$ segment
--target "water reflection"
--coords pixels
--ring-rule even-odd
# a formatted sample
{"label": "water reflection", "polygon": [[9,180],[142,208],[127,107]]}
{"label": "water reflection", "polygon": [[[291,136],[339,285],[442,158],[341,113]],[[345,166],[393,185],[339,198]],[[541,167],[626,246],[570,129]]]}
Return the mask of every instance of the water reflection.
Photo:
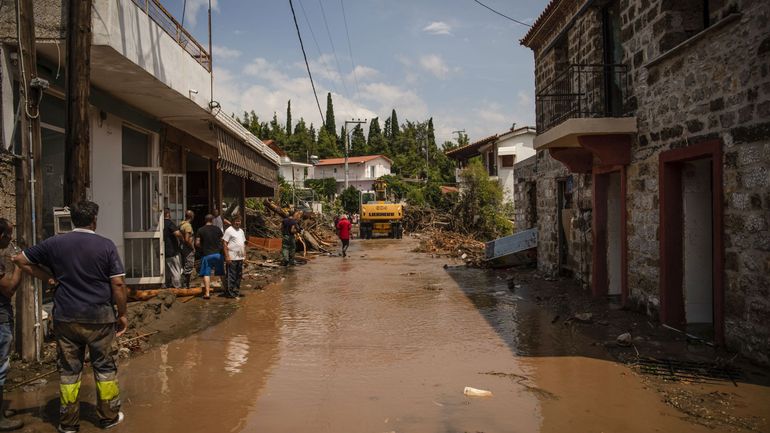
{"label": "water reflection", "polygon": [[249,343],[248,338],[244,335],[238,335],[231,338],[228,342],[226,351],[227,352],[224,370],[232,375],[241,373],[241,368],[248,361],[249,349]]}

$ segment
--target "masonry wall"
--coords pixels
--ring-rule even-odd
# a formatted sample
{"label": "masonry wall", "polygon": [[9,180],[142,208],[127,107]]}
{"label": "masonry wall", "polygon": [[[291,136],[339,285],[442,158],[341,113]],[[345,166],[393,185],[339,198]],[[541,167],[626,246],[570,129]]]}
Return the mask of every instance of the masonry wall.
{"label": "masonry wall", "polygon": [[[627,105],[638,124],[638,133],[633,139],[630,163],[627,168],[628,279],[630,303],[656,317],[660,304],[659,158],[662,152],[716,139],[722,143],[723,165],[725,272],[725,334],[727,346],[760,363],[770,363],[770,248],[770,2],[760,0],[710,1],[709,27],[703,30],[692,11],[700,2],[665,0],[619,0],[623,62],[629,68]],[[551,177],[560,175],[558,170],[538,165],[538,224],[540,236],[539,268],[552,269],[559,263],[553,253],[555,235],[553,216],[548,213],[557,191]],[[590,7],[566,32],[571,42],[580,34],[588,47],[601,47],[600,15]],[[536,50],[536,82],[539,89],[554,61],[554,53]],[[583,183],[582,193],[590,193],[590,183]],[[591,38],[587,38],[583,28],[591,28]]]}
{"label": "masonry wall", "polygon": [[515,164],[514,169],[515,176],[514,183],[514,201],[516,205],[514,209],[514,213],[515,231],[521,231],[537,227],[537,189],[535,176],[536,162],[536,156],[534,156],[523,160]]}
{"label": "masonry wall", "polygon": [[[659,245],[658,160],[661,152],[690,145],[710,138],[722,141],[723,159],[725,271],[725,329],[727,345],[764,364],[770,363],[770,324],[766,319],[770,314],[770,233],[768,227],[770,212],[770,24],[770,2],[752,0],[721,3],[711,11],[711,21],[726,20],[713,25],[688,46],[671,51],[674,46],[693,34],[682,6],[663,0],[658,2],[622,1],[625,60],[631,68],[632,91],[637,102],[638,136],[632,147],[632,162],[628,169],[629,283],[632,299],[653,313],[659,303]],[[682,25],[667,32],[676,16]]]}
{"label": "masonry wall", "polygon": [[15,171],[15,166],[13,158],[10,154],[0,149],[0,218],[7,219],[15,224],[16,216],[16,194]]}

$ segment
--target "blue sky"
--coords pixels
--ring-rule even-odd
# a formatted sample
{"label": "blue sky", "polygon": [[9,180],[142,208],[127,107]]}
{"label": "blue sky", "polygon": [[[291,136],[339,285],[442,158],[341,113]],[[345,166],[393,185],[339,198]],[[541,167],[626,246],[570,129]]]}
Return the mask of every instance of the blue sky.
{"label": "blue sky", "polygon": [[[532,52],[517,43],[528,29],[494,14],[471,0],[294,0],[298,21],[323,111],[327,92],[332,91],[338,127],[343,119],[380,117],[381,121],[395,108],[401,121],[433,118],[439,142],[453,138],[452,130],[465,129],[473,140],[509,129],[514,122],[520,126],[534,123],[533,59]],[[301,117],[319,127],[321,119],[306,72],[288,0],[257,1],[237,0],[213,1],[213,26],[215,97],[227,112],[241,113],[252,108],[262,120],[270,120],[275,112],[284,122],[287,100],[292,100],[292,116],[295,123]],[[486,4],[509,16],[531,23],[547,4],[546,0],[519,1],[485,0]],[[203,45],[207,44],[207,0],[186,0],[185,26]],[[164,0],[164,4],[179,19],[182,15],[183,0]],[[343,19],[343,6],[350,36],[350,49]]]}

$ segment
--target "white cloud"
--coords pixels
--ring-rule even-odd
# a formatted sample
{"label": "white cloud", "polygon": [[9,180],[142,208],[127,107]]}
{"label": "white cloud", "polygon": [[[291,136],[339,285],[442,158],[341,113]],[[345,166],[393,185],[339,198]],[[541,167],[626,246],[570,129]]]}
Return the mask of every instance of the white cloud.
{"label": "white cloud", "polygon": [[[198,14],[200,10],[206,11],[208,8],[208,0],[189,0],[186,5],[185,13],[183,19],[186,27],[194,28],[196,26],[198,18]],[[212,10],[218,10],[218,0],[211,0],[211,4]]]}
{"label": "white cloud", "polygon": [[217,57],[223,59],[233,59],[238,58],[242,54],[239,50],[217,45],[213,45],[213,50],[212,56]]}
{"label": "white cloud", "polygon": [[357,65],[352,72],[348,75],[347,79],[349,80],[356,79],[360,81],[367,81],[379,77],[380,73],[379,71],[373,68],[361,65]]}
{"label": "white cloud", "polygon": [[395,107],[401,119],[423,119],[427,117],[428,113],[427,105],[414,91],[406,89],[390,84],[380,82],[367,84],[361,88],[363,98],[377,105],[376,111],[387,116]]}
{"label": "white cloud", "polygon": [[439,55],[433,54],[421,57],[419,62],[421,67],[435,76],[436,78],[443,79],[447,78],[450,71],[450,69]]}
{"label": "white cloud", "polygon": [[432,22],[422,29],[425,32],[435,35],[451,35],[451,26],[445,22],[439,21],[435,21],[437,22]]}

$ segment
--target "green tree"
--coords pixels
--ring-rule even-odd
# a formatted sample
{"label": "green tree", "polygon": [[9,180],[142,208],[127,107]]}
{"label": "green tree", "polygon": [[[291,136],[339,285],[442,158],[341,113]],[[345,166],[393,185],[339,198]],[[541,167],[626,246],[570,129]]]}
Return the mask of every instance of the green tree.
{"label": "green tree", "polygon": [[359,207],[360,193],[354,186],[350,186],[340,193],[340,199],[343,210],[348,214],[355,213],[359,211]]}
{"label": "green tree", "polygon": [[291,100],[288,100],[287,106],[286,123],[286,135],[291,137],[292,133],[292,126],[291,105]]}
{"label": "green tree", "polygon": [[390,127],[391,125],[390,133],[390,137],[388,137],[392,140],[396,140],[399,135],[400,131],[399,130],[400,125],[399,124],[397,114],[395,109],[392,110],[391,118]]}
{"label": "green tree", "polygon": [[329,91],[327,94],[327,100],[326,115],[325,120],[324,127],[330,135],[334,136],[335,141],[337,137],[336,132],[336,126],[335,117],[331,93]]}
{"label": "green tree", "polygon": [[335,134],[330,134],[326,128],[323,128],[319,131],[316,149],[317,149],[317,155],[321,158],[325,158],[338,157],[342,156],[342,152],[338,146],[336,136]]}
{"label": "green tree", "polygon": [[351,134],[351,155],[356,156],[369,155],[369,148],[364,134],[363,129],[358,123],[353,130]]}
{"label": "green tree", "polygon": [[512,224],[502,212],[503,207],[503,193],[502,188],[498,182],[492,180],[479,160],[470,163],[468,167],[462,171],[460,175],[463,183],[463,189],[457,204],[452,212],[453,218],[452,223],[454,230],[474,235],[481,240],[489,240],[510,234],[513,228]]}
{"label": "green tree", "polygon": [[390,153],[387,148],[385,140],[381,131],[378,118],[375,117],[370,121],[368,134],[367,143],[369,150],[372,154],[385,154],[389,155]]}

